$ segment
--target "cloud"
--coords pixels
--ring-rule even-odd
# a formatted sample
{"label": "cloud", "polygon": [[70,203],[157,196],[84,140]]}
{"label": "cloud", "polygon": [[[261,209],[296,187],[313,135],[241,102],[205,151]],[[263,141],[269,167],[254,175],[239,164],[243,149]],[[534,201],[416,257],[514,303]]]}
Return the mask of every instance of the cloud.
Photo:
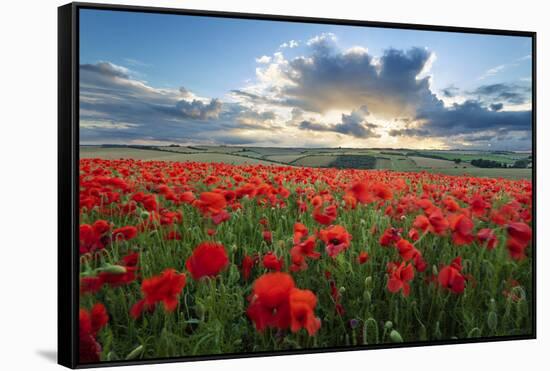
{"label": "cloud", "polygon": [[[140,79],[141,75],[125,67],[106,62],[81,65],[80,98],[81,136],[84,141],[109,143],[141,141],[216,144],[310,145],[327,146],[348,142],[359,146],[365,138],[375,146],[384,146],[390,136],[392,145],[427,143],[436,143],[453,147],[477,145],[495,148],[529,148],[531,133],[531,85],[529,81],[512,83],[485,84],[463,91],[452,84],[434,94],[431,84],[431,67],[435,60],[435,52],[423,47],[415,47],[404,50],[390,48],[375,56],[364,46],[357,45],[346,49],[339,48],[336,34],[322,33],[302,43],[301,55],[286,58],[282,50],[256,58],[255,78],[243,86],[236,86],[222,99],[201,96],[186,87],[175,89],[157,88]],[[285,48],[297,47],[290,40]]]}
{"label": "cloud", "polygon": [[235,108],[228,104],[222,103],[219,99],[201,97],[184,87],[177,89],[158,89],[134,78],[127,68],[107,62],[100,62],[95,64],[84,64],[80,66],[80,104],[81,140],[85,143],[131,143],[137,141],[197,142],[208,142],[215,132],[222,132],[227,134],[237,126],[236,116],[246,108]]}
{"label": "cloud", "polygon": [[399,137],[403,136],[414,137],[422,137],[427,136],[430,134],[427,130],[415,128],[407,128],[403,129],[392,129],[387,133],[392,137]]}
{"label": "cloud", "polygon": [[483,85],[470,92],[470,94],[478,96],[481,101],[494,100],[501,101],[507,103],[517,105],[523,104],[531,100],[531,87],[527,85],[523,85],[502,83],[496,83],[498,84]]}
{"label": "cloud", "polygon": [[480,76],[479,76],[478,80],[483,80],[489,78],[491,78],[497,75],[503,71],[508,69],[511,68],[519,66],[522,62],[530,60],[532,58],[531,54],[529,54],[518,58],[513,61],[509,63],[498,65],[487,70]]}
{"label": "cloud", "polygon": [[309,46],[314,46],[322,44],[332,44],[332,43],[337,41],[337,39],[336,35],[330,32],[326,32],[328,33],[323,33],[319,35],[317,35],[308,40],[306,43]]}
{"label": "cloud", "polygon": [[285,42],[278,47],[282,48],[295,48],[299,46],[299,42],[295,40],[291,40],[287,42]]}
{"label": "cloud", "polygon": [[353,111],[348,115],[342,114],[340,123],[328,125],[306,120],[302,121],[299,125],[299,129],[304,130],[326,132],[331,132],[348,135],[357,138],[378,138],[381,136],[374,131],[378,126],[366,121],[365,119],[369,114],[365,106]]}
{"label": "cloud", "polygon": [[186,118],[190,118],[200,120],[214,119],[218,117],[222,107],[222,103],[217,99],[213,99],[208,103],[206,104],[201,101],[197,100],[188,101],[186,100],[180,100],[176,105],[176,109]]}
{"label": "cloud", "polygon": [[445,88],[441,91],[444,97],[448,98],[452,98],[458,95],[460,89],[453,85],[451,85]]}
{"label": "cloud", "polygon": [[261,57],[255,59],[256,62],[260,64],[266,64],[270,63],[272,58],[268,56],[265,55]]}
{"label": "cloud", "polygon": [[429,76],[418,78],[421,73],[426,73],[426,67],[433,59],[432,53],[423,48],[412,48],[406,51],[391,49],[386,50],[380,58],[375,58],[369,54],[365,48],[356,48],[351,51],[340,51],[335,46],[336,37],[332,34],[326,33],[310,39],[307,43],[310,48],[311,55],[297,57],[291,60],[281,59],[258,71],[263,89],[261,93],[256,92],[249,97],[256,101],[297,107],[305,111],[323,113],[332,110],[349,111],[361,105],[366,105],[379,116],[387,118],[413,112],[416,106],[436,98],[429,89]]}
{"label": "cloud", "polygon": [[494,76],[508,67],[508,65],[503,64],[491,68],[485,71],[478,79],[479,80],[483,80]]}
{"label": "cloud", "polygon": [[478,101],[469,100],[461,104],[456,103],[451,108],[446,108],[442,104],[429,107],[423,107],[417,114],[416,119],[423,122],[422,129],[428,131],[431,136],[439,136],[443,137],[452,135],[465,134],[478,131],[497,130],[522,131],[531,131],[531,111],[498,111],[487,109]]}

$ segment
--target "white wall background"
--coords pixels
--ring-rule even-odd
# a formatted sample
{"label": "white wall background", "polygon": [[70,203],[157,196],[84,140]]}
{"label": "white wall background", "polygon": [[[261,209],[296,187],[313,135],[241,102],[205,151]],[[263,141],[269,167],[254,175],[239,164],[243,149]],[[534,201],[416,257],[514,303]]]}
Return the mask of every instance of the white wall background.
{"label": "white wall background", "polygon": [[[57,177],[56,119],[57,7],[65,2],[57,0],[8,0],[3,2],[0,16],[0,171],[0,368],[4,370],[40,370],[61,369],[55,362],[56,340],[56,198]],[[546,123],[549,114],[546,94],[550,81],[545,69],[550,63],[550,25],[543,1],[537,0],[464,0],[444,1],[438,0],[368,1],[346,0],[320,1],[275,0],[263,1],[241,0],[155,0],[117,1],[125,4],[218,10],[443,25],[528,30],[538,32],[538,219],[538,340],[524,341],[307,355],[133,367],[127,370],[150,368],[161,370],[213,370],[236,369],[242,370],[327,369],[388,369],[465,371],[486,369],[511,370],[524,370],[539,364],[546,364],[550,347],[549,292],[550,284],[547,263],[550,258],[545,242],[549,216],[549,193],[544,190],[549,183],[550,135]]]}

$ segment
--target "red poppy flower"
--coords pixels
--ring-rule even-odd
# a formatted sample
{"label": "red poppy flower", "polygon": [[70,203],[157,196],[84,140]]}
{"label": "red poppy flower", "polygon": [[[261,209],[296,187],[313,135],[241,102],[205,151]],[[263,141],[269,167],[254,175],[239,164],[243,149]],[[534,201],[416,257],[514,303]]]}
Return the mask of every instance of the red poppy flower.
{"label": "red poppy flower", "polygon": [[222,194],[213,192],[204,192],[200,194],[199,199],[194,201],[193,205],[198,208],[205,214],[217,214],[227,206],[227,202],[225,198]]}
{"label": "red poppy flower", "polygon": [[387,184],[379,183],[375,183],[377,184],[372,185],[371,190],[374,195],[378,198],[384,200],[388,200],[392,199],[393,195],[393,194],[390,188]]}
{"label": "red poppy flower", "polygon": [[484,215],[487,209],[489,209],[491,205],[480,196],[474,196],[470,202],[470,207],[473,215],[478,216],[478,217]]}
{"label": "red poppy flower", "polygon": [[400,230],[395,228],[389,227],[391,228],[386,229],[382,235],[379,240],[380,245],[386,247],[391,245],[395,243],[401,239]]}
{"label": "red poppy flower", "polygon": [[430,222],[428,218],[424,215],[418,215],[415,219],[413,223],[413,226],[414,228],[422,230],[424,232],[426,232],[430,226]]}
{"label": "red poppy flower", "polygon": [[199,279],[206,276],[213,277],[219,274],[229,263],[228,257],[225,248],[222,244],[211,242],[203,242],[195,248],[191,256],[187,259],[186,264],[187,269],[195,280]]}
{"label": "red poppy flower", "polygon": [[417,255],[419,254],[419,251],[408,241],[404,239],[400,239],[397,243],[396,246],[402,259],[405,261],[408,261],[412,259]]}
{"label": "red poppy flower", "polygon": [[473,232],[474,224],[470,218],[462,214],[457,214],[459,215],[454,215],[449,218],[450,222],[450,227],[452,231],[452,235],[453,243],[458,246],[467,245],[473,242],[474,238]]}
{"label": "red poppy flower", "polygon": [[262,236],[265,242],[269,244],[272,242],[272,232],[270,231],[263,231],[262,234]]}
{"label": "red poppy flower", "polygon": [[370,203],[374,201],[374,198],[371,192],[368,184],[363,182],[360,182],[353,184],[351,188],[350,187],[350,192],[359,203]]}
{"label": "red poppy flower", "polygon": [[97,303],[92,307],[91,311],[81,308],[79,314],[79,362],[84,363],[100,362],[101,347],[96,338],[97,334],[108,322],[109,318],[105,308],[102,303]]}
{"label": "red poppy flower", "polygon": [[532,235],[532,231],[530,227],[526,224],[521,222],[513,222],[508,224],[507,229],[509,236],[523,243],[528,244],[531,242]]}
{"label": "red poppy flower", "polygon": [[508,224],[507,228],[508,238],[506,246],[508,250],[511,257],[515,260],[520,260],[526,257],[525,250],[531,242],[532,236],[532,231],[530,227],[526,224],[521,222],[513,222]]}
{"label": "red poppy flower", "polygon": [[89,276],[87,277],[82,277],[80,280],[80,292],[82,296],[82,294],[91,293],[95,293],[99,291],[103,286],[103,282],[100,277],[94,276]]}
{"label": "red poppy flower", "polygon": [[362,251],[358,256],[358,262],[359,264],[363,264],[367,262],[369,260],[369,256],[367,252]]}
{"label": "red poppy flower", "polygon": [[291,290],[289,299],[290,301],[290,320],[291,318],[290,327],[292,332],[296,332],[303,328],[305,328],[310,336],[315,335],[321,326],[321,322],[319,318],[315,316],[314,310],[317,304],[317,298],[313,292],[309,290],[303,290],[295,288]]}
{"label": "red poppy flower", "polygon": [[290,269],[295,272],[307,269],[307,265],[306,258],[317,259],[320,257],[320,254],[314,250],[316,240],[315,236],[310,236],[304,241],[296,245],[292,248],[290,252],[292,265],[291,265]]}
{"label": "red poppy flower", "polygon": [[396,293],[402,290],[403,296],[407,297],[410,293],[410,286],[409,282],[414,278],[414,269],[412,265],[402,262],[398,265],[394,263],[390,263],[388,266],[389,279],[387,283],[387,288],[391,293]]}
{"label": "red poppy flower", "polygon": [[212,213],[211,218],[212,222],[216,225],[218,225],[230,219],[231,218],[231,214],[224,210],[222,210],[213,215]]}
{"label": "red poppy flower", "polygon": [[285,261],[281,258],[279,259],[273,252],[269,252],[265,255],[264,255],[262,263],[265,268],[270,270],[279,271],[283,268],[284,262]]}
{"label": "red poppy flower", "polygon": [[178,301],[178,296],[186,285],[186,275],[183,273],[179,274],[173,269],[165,269],[160,275],[152,277],[148,279],[144,279],[141,286],[141,290],[144,298],[136,303],[131,309],[130,313],[133,318],[137,319],[141,314],[144,309],[153,310],[158,303],[162,302],[166,311],[171,312],[176,309]]}
{"label": "red poppy flower", "polygon": [[481,243],[485,245],[487,249],[491,250],[495,248],[498,242],[497,238],[493,230],[488,228],[484,228],[479,230],[477,234],[477,238]]}
{"label": "red poppy flower", "polygon": [[449,266],[446,266],[441,269],[438,276],[438,281],[441,287],[451,290],[454,294],[460,294],[464,292],[466,279],[462,272],[461,257],[458,257],[453,260]]}
{"label": "red poppy flower", "polygon": [[329,225],[336,219],[337,215],[337,206],[335,205],[328,205],[323,211],[322,207],[316,207],[314,210],[313,214],[313,218],[319,223],[325,225]]}
{"label": "red poppy flower", "polygon": [[136,237],[138,232],[137,228],[133,226],[124,226],[113,230],[112,234],[114,239],[119,240],[128,240],[132,239]]}
{"label": "red poppy flower", "polygon": [[328,228],[324,229],[319,232],[321,240],[325,241],[326,247],[326,251],[330,257],[334,258],[341,252],[349,247],[352,237],[345,228],[339,225],[335,225]]}
{"label": "red poppy flower", "polygon": [[295,223],[294,226],[294,230],[293,243],[296,244],[300,243],[305,236],[306,238],[308,234],[308,230],[307,228],[304,224],[300,223]]}
{"label": "red poppy flower", "polygon": [[167,240],[176,240],[178,241],[182,239],[182,238],[181,234],[177,231],[176,230],[172,230],[168,232],[165,238]]}
{"label": "red poppy flower", "polygon": [[413,241],[416,241],[420,238],[419,233],[415,228],[411,228],[408,233],[409,238]]}
{"label": "red poppy flower", "polygon": [[257,258],[254,258],[246,254],[243,258],[241,267],[242,273],[244,280],[248,280],[249,277],[252,269],[254,266],[256,262]]}
{"label": "red poppy flower", "polygon": [[430,223],[430,228],[432,232],[438,235],[444,235],[449,226],[449,222],[443,215],[440,209],[435,209],[429,213],[428,219]]}
{"label": "red poppy flower", "polygon": [[108,233],[110,229],[110,224],[106,221],[102,220],[98,220],[91,225],[87,224],[80,225],[79,234],[79,243],[80,241],[79,250],[80,254],[92,253],[97,250],[103,249],[109,242]]}
{"label": "red poppy flower", "polygon": [[292,277],[286,273],[277,272],[264,274],[254,282],[251,296],[249,298],[250,305],[247,310],[248,317],[253,321],[257,330],[262,331],[268,327],[273,327],[281,329],[285,329],[289,327],[290,323],[290,293],[295,286]]}

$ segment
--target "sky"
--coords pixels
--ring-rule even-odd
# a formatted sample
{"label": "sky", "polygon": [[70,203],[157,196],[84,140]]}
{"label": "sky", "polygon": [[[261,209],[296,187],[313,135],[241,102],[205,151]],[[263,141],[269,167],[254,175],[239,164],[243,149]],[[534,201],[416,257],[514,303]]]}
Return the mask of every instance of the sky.
{"label": "sky", "polygon": [[268,21],[83,9],[80,13],[80,144],[154,144],[318,147],[531,150],[531,101],[532,81],[531,38],[524,37]]}

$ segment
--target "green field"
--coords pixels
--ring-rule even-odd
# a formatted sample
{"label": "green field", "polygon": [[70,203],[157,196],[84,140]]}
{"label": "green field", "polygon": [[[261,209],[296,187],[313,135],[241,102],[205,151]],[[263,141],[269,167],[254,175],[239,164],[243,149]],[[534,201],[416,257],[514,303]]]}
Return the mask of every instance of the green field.
{"label": "green field", "polygon": [[265,161],[260,159],[229,154],[208,152],[192,153],[180,153],[145,149],[127,148],[111,148],[89,147],[81,147],[80,152],[80,158],[92,158],[115,159],[128,158],[144,160],[181,161],[180,162],[188,161],[207,162],[220,162],[238,165],[239,164],[256,164],[273,165],[276,163]]}
{"label": "green field", "polygon": [[412,160],[419,168],[430,168],[434,169],[449,168],[463,168],[472,167],[472,165],[466,162],[461,162],[460,164],[456,164],[454,161],[431,158],[412,156],[407,157]]}
{"label": "green field", "polygon": [[530,159],[530,153],[475,151],[458,151],[390,149],[321,148],[238,147],[222,146],[130,146],[81,146],[80,152],[81,158],[90,158],[97,157],[107,159],[129,158],[147,160],[182,161],[221,162],[232,164],[258,164],[305,167],[323,167],[394,170],[399,171],[425,171],[453,175],[462,175],[467,174],[472,176],[517,179],[531,179],[532,173],[531,168],[481,168],[473,166],[470,162],[475,159],[491,160],[510,166],[517,160]]}

